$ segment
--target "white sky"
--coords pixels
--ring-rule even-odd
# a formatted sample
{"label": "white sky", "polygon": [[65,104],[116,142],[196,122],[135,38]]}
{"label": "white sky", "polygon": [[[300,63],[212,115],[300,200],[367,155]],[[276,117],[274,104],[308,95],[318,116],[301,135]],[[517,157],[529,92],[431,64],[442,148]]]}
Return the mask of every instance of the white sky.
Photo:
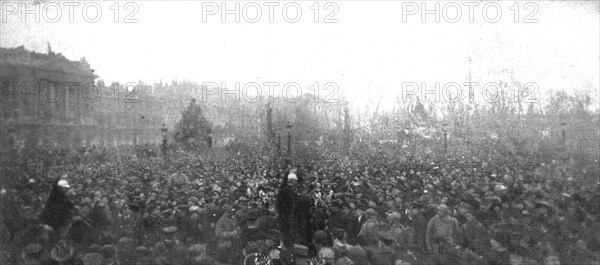
{"label": "white sky", "polygon": [[[519,23],[513,22],[514,14],[510,7],[515,1],[500,2],[503,14],[498,23],[485,22],[482,15],[482,2],[475,10],[474,23],[469,23],[467,6],[462,5],[462,17],[458,23],[436,22],[431,14],[423,24],[418,14],[408,17],[408,22],[402,22],[402,1],[357,1],[335,2],[339,8],[334,17],[339,23],[313,23],[312,1],[299,2],[303,13],[298,24],[285,22],[281,13],[284,2],[275,8],[274,23],[268,22],[268,7],[261,2],[263,16],[259,23],[236,22],[231,14],[223,24],[218,15],[209,16],[206,23],[202,23],[202,1],[151,1],[135,2],[139,8],[134,17],[140,22],[128,24],[122,22],[133,9],[124,10],[125,1],[120,2],[119,24],[114,22],[115,15],[110,8],[115,1],[97,2],[102,8],[102,16],[96,24],[83,21],[81,6],[75,8],[74,23],[69,22],[68,7],[61,3],[63,17],[56,23],[50,23],[40,15],[40,23],[35,22],[35,15],[9,14],[15,2],[2,1],[1,47],[22,46],[43,53],[49,41],[54,51],[76,60],[84,56],[105,82],[169,81],[174,78],[202,82],[224,82],[231,88],[235,82],[299,82],[306,93],[312,83],[336,82],[353,103],[363,106],[381,99],[384,107],[390,107],[399,93],[403,82],[426,82],[430,87],[436,82],[464,82],[468,77],[469,57],[473,58],[471,69],[474,81],[487,82],[497,81],[499,75],[493,72],[504,68],[513,70],[515,79],[522,83],[531,82],[538,84],[541,95],[550,90],[592,90],[598,103],[600,55],[599,7],[591,2],[566,2],[550,1],[534,2],[540,8],[533,17],[538,23],[523,23],[524,17],[534,9],[524,10],[525,2],[520,2]],[[333,9],[324,10],[321,2],[320,21]],[[42,6],[47,7],[48,17],[54,17],[53,8]],[[427,7],[433,8],[433,2],[428,2]],[[241,7],[250,2],[242,0]],[[441,6],[451,2],[442,0]],[[228,2],[228,7],[233,8],[234,3]],[[92,8],[89,16],[95,16]],[[330,91],[321,91],[322,96]]]}

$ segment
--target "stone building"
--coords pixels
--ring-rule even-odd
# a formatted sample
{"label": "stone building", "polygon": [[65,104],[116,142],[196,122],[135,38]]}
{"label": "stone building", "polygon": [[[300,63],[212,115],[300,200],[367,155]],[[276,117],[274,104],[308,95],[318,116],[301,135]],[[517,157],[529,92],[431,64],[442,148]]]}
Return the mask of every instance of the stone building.
{"label": "stone building", "polygon": [[55,53],[49,48],[47,53],[39,53],[28,51],[21,46],[16,48],[0,48],[0,121],[1,145],[5,151],[8,147],[18,148],[50,147],[77,147],[91,145],[114,145],[153,142],[159,143],[162,138],[160,131],[163,119],[157,115],[157,100],[144,91],[136,84],[134,91],[129,91],[123,86],[106,87],[102,84],[95,84],[97,76],[83,57],[80,61],[71,61],[59,53]]}
{"label": "stone building", "polygon": [[54,53],[50,49],[48,54],[37,53],[28,51],[21,47],[15,48],[0,48],[0,73],[1,103],[0,114],[2,125],[2,146],[15,145],[25,147],[39,146],[78,145],[83,141],[91,139],[96,128],[91,111],[92,95],[90,95],[96,76],[84,58],[79,61],[71,61],[62,55]]}

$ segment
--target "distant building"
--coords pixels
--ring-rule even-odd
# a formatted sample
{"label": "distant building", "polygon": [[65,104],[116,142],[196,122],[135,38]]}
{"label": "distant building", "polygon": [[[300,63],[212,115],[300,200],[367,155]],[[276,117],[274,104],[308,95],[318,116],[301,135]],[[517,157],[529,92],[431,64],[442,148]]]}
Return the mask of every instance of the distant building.
{"label": "distant building", "polygon": [[95,127],[91,111],[90,100],[85,100],[86,88],[93,85],[96,76],[84,58],[77,62],[69,60],[61,54],[55,54],[50,49],[48,54],[44,54],[27,51],[22,46],[17,48],[0,48],[0,68],[1,108],[2,134],[9,137],[2,137],[3,146],[8,142],[27,146],[48,145],[77,145],[86,140],[90,140]]}
{"label": "distant building", "polygon": [[[72,61],[59,53],[55,53],[49,48],[47,54],[28,51],[21,46],[16,48],[0,48],[0,128],[2,149],[11,146],[19,148],[40,146],[53,147],[76,147],[92,145],[111,146],[138,143],[160,143],[162,139],[161,130],[162,124],[166,124],[169,134],[173,133],[176,124],[181,118],[181,113],[193,98],[202,105],[203,113],[213,124],[214,142],[229,138],[254,141],[265,138],[266,128],[266,98],[257,102],[231,96],[223,97],[222,93],[203,95],[204,90],[201,84],[186,81],[167,84],[160,83],[151,85],[140,82],[133,84],[105,84],[100,80],[96,83],[97,76],[86,60]],[[334,127],[341,128],[344,114],[341,105],[327,103],[304,94],[303,101],[294,103],[286,102],[281,98],[277,98],[273,105],[273,130],[285,135],[285,123],[292,121],[298,140],[317,140],[321,133],[310,133],[312,126],[318,123],[327,128]],[[131,92],[125,88],[136,87]]]}
{"label": "distant building", "polygon": [[155,110],[160,103],[143,91],[129,93],[123,86],[111,87],[95,84],[96,75],[84,58],[79,61],[71,61],[64,56],[53,52],[49,49],[47,54],[28,51],[21,46],[16,48],[0,48],[0,130],[2,147],[28,148],[40,146],[51,147],[76,147],[92,145],[114,145],[150,142],[158,143],[161,139],[160,126],[163,122]]}

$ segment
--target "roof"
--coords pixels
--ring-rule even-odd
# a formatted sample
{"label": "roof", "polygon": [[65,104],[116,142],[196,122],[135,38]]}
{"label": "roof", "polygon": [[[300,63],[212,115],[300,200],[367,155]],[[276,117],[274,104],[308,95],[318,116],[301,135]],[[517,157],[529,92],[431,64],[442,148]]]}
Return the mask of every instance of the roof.
{"label": "roof", "polygon": [[54,69],[70,73],[82,75],[87,75],[94,78],[98,77],[90,67],[89,63],[83,58],[78,61],[72,61],[65,57],[64,55],[50,51],[46,54],[27,50],[22,46],[14,48],[0,48],[0,65],[10,65],[25,66],[48,69]]}

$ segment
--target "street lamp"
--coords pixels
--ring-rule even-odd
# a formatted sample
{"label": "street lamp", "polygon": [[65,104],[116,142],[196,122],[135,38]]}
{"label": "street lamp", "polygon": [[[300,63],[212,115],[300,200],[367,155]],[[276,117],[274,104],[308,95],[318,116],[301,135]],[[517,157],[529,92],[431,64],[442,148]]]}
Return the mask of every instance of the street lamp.
{"label": "street lamp", "polygon": [[166,158],[167,146],[167,135],[168,129],[164,123],[163,124],[161,129],[161,133],[163,137],[161,150],[163,154],[163,158]]}
{"label": "street lamp", "polygon": [[138,133],[136,132],[134,132],[133,135],[133,145],[136,146],[137,146],[137,137]]}
{"label": "street lamp", "polygon": [[287,135],[287,148],[288,156],[291,156],[291,130],[292,126],[290,122],[288,121],[286,125]]}
{"label": "street lamp", "polygon": [[277,132],[277,139],[276,150],[278,155],[282,154],[281,153],[281,136],[280,132]]}
{"label": "street lamp", "polygon": [[9,135],[9,145],[8,143],[9,150],[13,150],[15,143],[15,133],[16,129],[15,129],[14,125],[10,125],[7,130]]}
{"label": "street lamp", "polygon": [[443,122],[442,125],[442,129],[444,137],[444,153],[447,153],[447,133],[448,135],[447,128],[448,124],[447,122]]}
{"label": "street lamp", "polygon": [[567,123],[564,121],[561,122],[562,130],[562,144],[565,145],[566,143],[566,128],[565,128]]}
{"label": "street lamp", "polygon": [[163,137],[163,142],[166,142],[167,138],[166,139],[167,135],[168,129],[164,123],[163,124],[161,129],[161,133]]}

